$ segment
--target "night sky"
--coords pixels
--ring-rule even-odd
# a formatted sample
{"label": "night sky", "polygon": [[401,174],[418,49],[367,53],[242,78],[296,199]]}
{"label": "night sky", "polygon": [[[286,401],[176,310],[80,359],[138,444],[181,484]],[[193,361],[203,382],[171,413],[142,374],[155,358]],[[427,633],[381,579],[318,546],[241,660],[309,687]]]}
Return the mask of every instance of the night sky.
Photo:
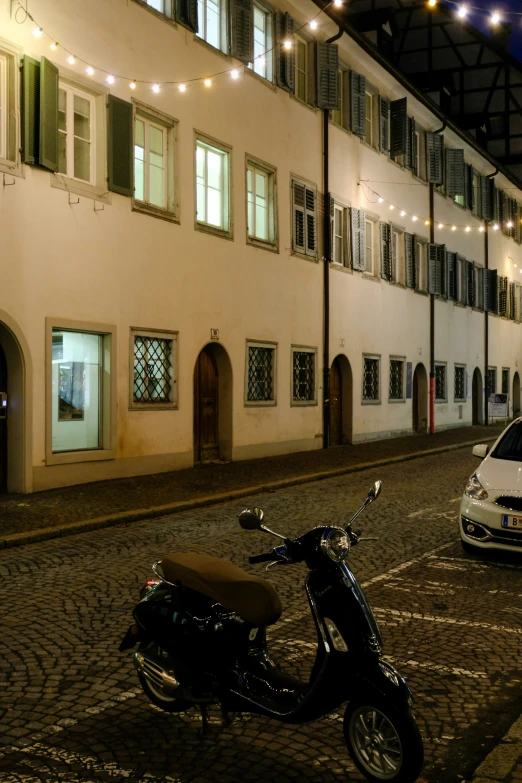
{"label": "night sky", "polygon": [[[518,16],[510,15],[504,17],[506,21],[510,21],[512,25],[513,31],[510,41],[510,52],[522,62],[522,15]],[[474,5],[486,8],[492,12],[497,10],[501,15],[502,12],[515,11],[522,12],[522,5],[521,0],[481,0],[481,2],[469,2],[470,7]],[[470,11],[469,21],[479,28],[488,35],[490,34],[490,26],[487,21],[487,14],[479,11]]]}

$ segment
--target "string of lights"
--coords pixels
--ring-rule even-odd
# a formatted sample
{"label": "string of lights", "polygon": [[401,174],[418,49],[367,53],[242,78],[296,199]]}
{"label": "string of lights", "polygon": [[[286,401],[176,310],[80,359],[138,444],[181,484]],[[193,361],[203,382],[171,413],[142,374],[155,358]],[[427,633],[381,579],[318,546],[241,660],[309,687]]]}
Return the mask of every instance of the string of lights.
{"label": "string of lights", "polygon": [[[15,20],[20,24],[24,24],[28,19],[34,26],[32,33],[36,38],[47,37],[50,42],[50,48],[54,53],[60,48],[67,56],[67,63],[72,66],[79,64],[83,65],[88,76],[94,76],[97,72],[103,74],[108,84],[113,85],[118,80],[126,81],[132,90],[136,89],[139,85],[150,86],[154,93],[159,93],[162,86],[177,86],[180,92],[186,92],[188,85],[200,83],[207,87],[211,87],[214,79],[227,74],[236,81],[240,76],[241,68],[234,67],[203,76],[182,80],[169,80],[155,81],[134,78],[108,71],[102,67],[96,66],[79,56],[72,50],[66,47],[42,27],[29,12],[27,8],[18,0],[18,5],[15,15]],[[319,26],[317,19],[331,6],[339,7],[344,4],[344,0],[331,0],[328,4],[306,23],[302,25],[283,41],[266,50],[252,59],[252,67],[257,60],[261,61],[269,54],[279,48],[287,50],[292,49],[294,37],[306,28],[317,30]]]}
{"label": "string of lights", "polygon": [[[416,214],[408,210],[402,209],[383,197],[366,183],[368,182],[361,179],[360,183],[362,186],[363,192],[368,202],[374,204],[387,205],[390,212],[392,213],[396,212],[402,218],[408,218],[414,223],[422,223],[426,226],[430,226],[430,219]],[[473,227],[468,224],[448,223],[439,222],[435,221],[435,225],[439,230],[448,229],[453,232],[461,230],[465,233],[470,233],[474,231],[482,234],[485,230],[484,225],[477,226]],[[493,222],[492,227],[493,231],[498,231],[501,227],[500,222]],[[511,221],[507,221],[505,227],[508,229],[513,229],[515,224]]]}
{"label": "string of lights", "polygon": [[[457,16],[461,19],[466,19],[473,11],[488,16],[490,24],[494,26],[499,24],[509,17],[522,17],[522,11],[515,11],[509,10],[501,12],[497,10],[492,11],[482,6],[472,5],[454,0],[446,0],[444,1],[456,8]],[[435,8],[439,4],[439,0],[427,0],[427,4],[429,8]]]}

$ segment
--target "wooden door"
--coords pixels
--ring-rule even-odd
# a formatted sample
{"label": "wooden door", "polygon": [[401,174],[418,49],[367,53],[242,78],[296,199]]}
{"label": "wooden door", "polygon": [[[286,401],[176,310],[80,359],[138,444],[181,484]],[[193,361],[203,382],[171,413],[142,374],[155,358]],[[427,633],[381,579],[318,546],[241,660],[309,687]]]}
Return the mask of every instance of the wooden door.
{"label": "wooden door", "polygon": [[335,359],[332,365],[330,373],[330,446],[342,445],[343,440],[342,413],[342,381],[341,370],[338,359]]}
{"label": "wooden door", "polygon": [[[0,409],[0,494],[7,493],[7,432],[8,422],[6,409]],[[0,392],[7,392],[7,365],[5,355],[0,343]]]}
{"label": "wooden door", "polygon": [[195,413],[194,424],[195,460],[202,462],[219,458],[218,419],[218,376],[217,365],[209,347],[205,347],[199,355],[195,373],[194,408]]}

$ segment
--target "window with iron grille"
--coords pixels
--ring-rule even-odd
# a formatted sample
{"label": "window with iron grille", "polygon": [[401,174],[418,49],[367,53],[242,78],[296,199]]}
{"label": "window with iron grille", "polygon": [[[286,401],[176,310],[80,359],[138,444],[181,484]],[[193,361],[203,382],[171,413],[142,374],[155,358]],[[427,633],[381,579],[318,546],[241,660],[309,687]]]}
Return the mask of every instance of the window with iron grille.
{"label": "window with iron grille", "polygon": [[133,359],[132,398],[132,404],[139,407],[144,406],[150,407],[172,405],[176,403],[175,384],[175,363],[174,348],[177,338],[176,334],[132,331],[131,336]]}
{"label": "window with iron grille", "polygon": [[401,401],[404,400],[404,359],[392,358],[390,360],[389,389],[389,400]]}
{"label": "window with iron grille", "polygon": [[436,401],[446,401],[446,364],[435,364],[435,397]]}
{"label": "window with iron grille", "polygon": [[454,395],[455,401],[465,401],[466,397],[466,375],[465,366],[455,365],[454,388]]}
{"label": "window with iron grille", "polygon": [[379,377],[380,361],[379,357],[365,356],[363,358],[363,385],[362,394],[363,402],[379,402],[380,400]]}
{"label": "window with iron grille", "polygon": [[505,394],[509,394],[509,388],[510,372],[509,368],[503,368],[502,371],[502,393]]}
{"label": "window with iron grille", "polygon": [[489,367],[487,373],[487,392],[488,398],[492,394],[496,393],[496,368]]}
{"label": "window with iron grille", "polygon": [[268,345],[253,343],[248,343],[247,348],[246,398],[247,403],[275,403],[275,347]]}
{"label": "window with iron grille", "polygon": [[315,386],[315,350],[297,348],[293,348],[293,403],[312,403],[316,401]]}

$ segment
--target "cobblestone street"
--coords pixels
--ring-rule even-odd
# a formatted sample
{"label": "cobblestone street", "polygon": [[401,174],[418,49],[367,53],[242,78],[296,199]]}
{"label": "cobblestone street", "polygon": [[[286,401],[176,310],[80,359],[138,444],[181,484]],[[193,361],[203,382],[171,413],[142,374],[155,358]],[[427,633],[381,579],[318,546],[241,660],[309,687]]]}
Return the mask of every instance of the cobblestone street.
{"label": "cobblestone street", "polygon": [[[465,480],[478,463],[467,449],[290,488],[189,512],[0,552],[0,599],[3,613],[0,641],[0,779],[3,783],[118,780],[181,783],[262,783],[300,780],[329,783],[363,780],[347,755],[342,733],[342,709],[322,721],[291,728],[261,717],[244,715],[225,728],[218,711],[211,713],[211,732],[203,737],[198,714],[169,715],[152,706],[140,690],[130,652],[118,654],[118,645],[131,620],[131,610],[153,562],[172,550],[190,550],[225,557],[261,576],[263,566],[248,566],[247,556],[267,550],[272,542],[261,534],[240,530],[236,516],[247,505],[262,505],[267,525],[289,536],[296,535],[319,523],[347,521],[377,477],[383,480],[383,494],[359,521],[365,535],[378,537],[378,541],[363,542],[352,551],[350,565],[362,583],[381,628],[387,656],[406,677],[415,697],[414,711],[424,739],[426,760],[422,780],[434,783],[466,780],[520,713],[522,677],[522,559],[512,556],[471,557],[461,550],[456,517]],[[291,673],[306,676],[313,660],[315,634],[304,594],[304,565],[271,570],[269,577],[281,595],[285,612],[268,636],[275,656]]]}

